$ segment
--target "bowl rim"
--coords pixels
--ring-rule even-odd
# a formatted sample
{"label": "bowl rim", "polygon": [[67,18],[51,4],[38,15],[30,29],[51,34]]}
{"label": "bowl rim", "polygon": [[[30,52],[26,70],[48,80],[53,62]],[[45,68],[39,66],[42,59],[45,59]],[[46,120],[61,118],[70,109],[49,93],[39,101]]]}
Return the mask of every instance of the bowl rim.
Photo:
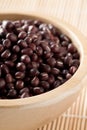
{"label": "bowl rim", "polygon": [[0,20],[9,18],[10,19],[14,19],[15,21],[15,17],[13,16],[16,16],[16,19],[22,19],[31,18],[40,19],[45,22],[51,23],[52,24],[61,30],[65,32],[66,35],[67,33],[72,40],[74,39],[79,46],[80,51],[81,55],[81,62],[79,67],[75,74],[67,81],[63,84],[61,85],[57,88],[45,93],[39,95],[26,98],[20,99],[0,99],[0,107],[15,107],[27,105],[30,107],[37,106],[35,107],[40,107],[42,103],[44,105],[49,104],[49,105],[53,102],[51,101],[56,99],[60,102],[62,97],[62,100],[67,96],[74,93],[79,90],[79,91],[84,87],[79,85],[81,84],[81,80],[82,82],[86,76],[87,71],[86,68],[84,71],[84,69],[87,65],[87,61],[85,59],[87,58],[87,54],[86,49],[87,51],[86,43],[84,42],[87,42],[86,40],[79,31],[78,31],[73,27],[70,25],[66,23],[62,20],[57,19],[53,17],[44,15],[43,14],[35,13],[3,13],[5,14],[0,13]]}

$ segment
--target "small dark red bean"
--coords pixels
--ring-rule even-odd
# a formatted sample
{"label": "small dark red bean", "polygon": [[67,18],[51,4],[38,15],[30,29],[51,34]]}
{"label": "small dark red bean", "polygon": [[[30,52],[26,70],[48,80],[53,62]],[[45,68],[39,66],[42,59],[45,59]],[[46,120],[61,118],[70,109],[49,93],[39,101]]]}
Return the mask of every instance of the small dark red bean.
{"label": "small dark red bean", "polygon": [[47,80],[48,78],[49,77],[47,73],[44,72],[40,74],[40,79],[43,80]]}
{"label": "small dark red bean", "polygon": [[1,43],[0,46],[0,54],[4,49],[4,47]]}
{"label": "small dark red bean", "polygon": [[55,79],[54,75],[52,75],[50,74],[47,81],[48,81],[49,84],[52,84],[55,80]]}
{"label": "small dark red bean", "polygon": [[34,68],[38,68],[39,67],[39,63],[37,62],[32,62],[32,67]]}
{"label": "small dark red bean", "polygon": [[38,77],[34,77],[31,81],[31,85],[36,87],[37,86],[39,85],[39,78]]}
{"label": "small dark red bean", "polygon": [[37,60],[37,64],[38,62],[39,64],[43,62],[42,58],[39,57]]}
{"label": "small dark red bean", "polygon": [[17,36],[20,32],[25,31],[23,29],[19,27],[20,28],[16,28],[15,30],[15,34],[17,34]]}
{"label": "small dark red bean", "polygon": [[53,53],[44,51],[44,56],[47,60],[47,58],[51,58],[53,55]]}
{"label": "small dark red bean", "polygon": [[21,31],[18,36],[19,39],[24,39],[27,35],[28,34],[24,31]]}
{"label": "small dark red bean", "polygon": [[1,66],[0,67],[0,78],[2,74]]}
{"label": "small dark red bean", "polygon": [[7,90],[4,86],[1,90],[0,88],[0,95],[2,98],[3,99],[7,99]]}
{"label": "small dark red bean", "polygon": [[68,50],[70,53],[74,53],[76,50],[76,49],[73,44],[69,44],[68,46]]}
{"label": "small dark red bean", "polygon": [[41,88],[42,86],[45,90],[49,90],[50,85],[49,84],[47,81],[42,81],[40,82]]}
{"label": "small dark red bean", "polygon": [[41,23],[41,21],[37,20],[35,20],[34,23],[34,25],[38,27]]}
{"label": "small dark red bean", "polygon": [[25,55],[31,56],[33,54],[33,50],[30,48],[25,48],[27,49],[22,49],[21,52],[23,54],[27,54]]}
{"label": "small dark red bean", "polygon": [[2,78],[0,78],[0,88],[1,90],[4,86],[5,88],[6,83],[4,79]]}
{"label": "small dark red bean", "polygon": [[42,47],[44,51],[48,52],[52,51],[51,50],[49,46],[45,44],[41,44],[41,48]]}
{"label": "small dark red bean", "polygon": [[41,25],[40,23],[39,29],[41,30],[45,30],[45,29],[47,25],[46,23],[42,23]]}
{"label": "small dark red bean", "polygon": [[51,46],[51,48],[52,52],[57,53],[59,52],[59,47],[55,45]]}
{"label": "small dark red bean", "polygon": [[37,68],[39,67],[39,63],[37,62],[30,62],[27,66],[28,69]]}
{"label": "small dark red bean", "polygon": [[70,79],[72,75],[69,73],[66,74],[66,79]]}
{"label": "small dark red bean", "polygon": [[29,93],[25,92],[21,94],[23,95],[20,96],[20,98],[25,98],[30,97]]}
{"label": "small dark red bean", "polygon": [[25,41],[28,43],[26,44],[30,44],[32,42],[32,38],[28,36],[25,38]]}
{"label": "small dark red bean", "polygon": [[56,62],[55,58],[49,58],[48,60],[47,58],[47,63],[52,67],[54,67],[56,64]]}
{"label": "small dark red bean", "polygon": [[10,89],[7,95],[7,96],[11,98],[15,98],[17,95],[17,91],[16,90],[12,88],[13,89]]}
{"label": "small dark red bean", "polygon": [[7,32],[5,28],[3,28],[0,24],[0,38],[1,38],[5,37]]}
{"label": "small dark red bean", "polygon": [[65,41],[70,42],[70,40],[65,34],[61,34],[60,37],[62,41]]}
{"label": "small dark red bean", "polygon": [[69,66],[71,66],[72,62],[72,57],[70,56],[66,56],[64,59],[64,63]]}
{"label": "small dark red bean", "polygon": [[6,59],[10,57],[11,56],[11,52],[9,50],[6,50],[1,54],[1,58],[5,58]]}
{"label": "small dark red bean", "polygon": [[51,71],[52,74],[57,75],[60,73],[60,70],[56,68],[52,68]]}
{"label": "small dark red bean", "polygon": [[52,24],[49,24],[48,26],[52,33],[52,34],[57,35],[58,34],[59,35],[60,34],[60,30],[56,29]]}
{"label": "small dark red bean", "polygon": [[78,52],[77,52],[73,54],[73,58],[75,59],[79,59],[80,56]]}
{"label": "small dark red bean", "polygon": [[39,73],[39,71],[35,68],[31,69],[30,70],[30,74],[29,72],[30,76],[34,76],[33,77],[38,75]]}
{"label": "small dark red bean", "polygon": [[16,43],[22,48],[27,48],[28,46],[26,42],[27,41],[21,40],[20,40]]}
{"label": "small dark red bean", "polygon": [[[54,42],[49,42],[49,45],[51,48],[55,46],[57,44]],[[57,46],[58,48],[58,45]]]}
{"label": "small dark red bean", "polygon": [[20,50],[20,47],[18,45],[14,45],[12,49],[14,53],[15,51],[17,54]]}
{"label": "small dark red bean", "polygon": [[30,61],[31,61],[29,56],[27,55],[22,55],[21,57],[21,61],[25,63],[26,64],[30,63]]}
{"label": "small dark red bean", "polygon": [[18,62],[16,66],[17,70],[21,71],[25,71],[26,67],[24,63],[23,62],[19,62],[19,64]]}
{"label": "small dark red bean", "polygon": [[34,43],[30,43],[28,46],[34,51],[36,50],[36,45]]}
{"label": "small dark red bean", "polygon": [[42,94],[44,91],[45,90],[41,87],[35,87],[34,86],[33,91],[35,95]]}
{"label": "small dark red bean", "polygon": [[7,32],[6,29],[4,29],[1,25],[0,27],[0,38],[1,38],[5,37]]}
{"label": "small dark red bean", "polygon": [[33,26],[35,25],[30,25],[28,29],[28,32],[35,33],[38,31],[37,27]]}
{"label": "small dark red bean", "polygon": [[24,82],[22,80],[18,80],[17,82],[16,80],[16,88],[20,90],[21,89],[24,87]]}
{"label": "small dark red bean", "polygon": [[26,33],[28,30],[28,25],[26,24],[25,23],[22,27],[22,28]]}
{"label": "small dark red bean", "polygon": [[[44,44],[46,46],[47,45],[48,46],[49,45],[47,40],[42,40],[41,42],[40,40],[40,45],[43,46],[44,49]],[[44,33],[43,31],[41,34]]]}
{"label": "small dark red bean", "polygon": [[65,76],[68,72],[67,68],[66,70],[65,68],[62,72],[63,75]]}
{"label": "small dark red bean", "polygon": [[59,58],[62,59],[63,55],[65,57],[67,53],[66,47],[59,47],[59,53],[58,51],[59,55]]}
{"label": "small dark red bean", "polygon": [[12,83],[7,83],[6,85],[7,89],[14,89],[14,84]]}
{"label": "small dark red bean", "polygon": [[48,73],[51,71],[51,67],[49,65],[45,64],[41,64],[41,68],[44,69],[42,70]]}
{"label": "small dark red bean", "polygon": [[71,57],[72,59],[72,55],[69,51],[66,56]]}
{"label": "small dark red bean", "polygon": [[11,74],[7,74],[6,77],[6,82],[9,83],[13,82],[13,79]]}
{"label": "small dark red bean", "polygon": [[38,57],[36,53],[33,53],[31,57],[32,61],[37,61]]}
{"label": "small dark red bean", "polygon": [[56,67],[61,68],[65,67],[64,66],[62,61],[56,61]]}
{"label": "small dark red bean", "polygon": [[15,73],[15,78],[18,79],[23,79],[25,77],[25,73],[19,71]]}
{"label": "small dark red bean", "polygon": [[29,64],[28,62],[27,69],[29,70],[33,68],[34,68],[32,62],[30,62]]}
{"label": "small dark red bean", "polygon": [[67,47],[69,43],[66,41],[64,41],[60,44],[62,44],[62,46]]}
{"label": "small dark red bean", "polygon": [[40,44],[39,41],[38,37],[35,33],[33,36],[32,34],[32,42],[35,43],[36,47],[37,46]]}
{"label": "small dark red bean", "polygon": [[9,31],[10,31],[14,28],[14,24],[10,21],[6,20],[4,20],[2,24],[3,28],[4,28]]}
{"label": "small dark red bean", "polygon": [[11,41],[9,39],[5,39],[3,42],[3,46],[6,48],[9,48],[11,45]]}
{"label": "small dark red bean", "polygon": [[26,76],[24,80],[26,84],[27,83],[30,83],[30,77]]}
{"label": "small dark red bean", "polygon": [[13,33],[8,33],[6,36],[6,38],[13,42],[16,42],[17,40],[17,36]]}
{"label": "small dark red bean", "polygon": [[59,87],[60,83],[60,82],[61,81],[57,80],[53,83],[52,88],[56,88]]}
{"label": "small dark red bean", "polygon": [[62,82],[63,81],[63,77],[62,76],[58,76],[57,79]]}
{"label": "small dark red bean", "polygon": [[12,54],[11,57],[11,61],[13,62],[17,60],[17,55],[16,54]]}
{"label": "small dark red bean", "polygon": [[25,87],[21,89],[19,93],[21,94],[25,93],[23,92],[29,93],[29,89],[26,87]]}
{"label": "small dark red bean", "polygon": [[17,20],[18,21],[14,21],[13,23],[15,27],[16,28],[20,28],[21,26],[21,21]]}
{"label": "small dark red bean", "polygon": [[71,64],[72,66],[76,66],[77,69],[80,64],[80,61],[77,59],[73,59]]}
{"label": "small dark red bean", "polygon": [[69,70],[70,73],[73,74],[76,72],[77,68],[75,66],[71,66]]}
{"label": "small dark red bean", "polygon": [[39,45],[36,49],[36,52],[38,56],[41,56],[43,54],[43,50]]}
{"label": "small dark red bean", "polygon": [[2,73],[3,71],[6,75],[7,74],[9,73],[9,69],[7,65],[3,64],[1,66]]}

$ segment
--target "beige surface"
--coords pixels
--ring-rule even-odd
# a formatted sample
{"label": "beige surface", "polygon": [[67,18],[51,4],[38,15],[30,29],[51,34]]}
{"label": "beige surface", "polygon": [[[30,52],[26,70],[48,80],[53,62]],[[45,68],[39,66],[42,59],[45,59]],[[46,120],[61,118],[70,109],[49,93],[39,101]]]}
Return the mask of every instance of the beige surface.
{"label": "beige surface", "polygon": [[[63,19],[69,23],[76,27],[87,37],[87,0],[51,0],[0,0],[0,12],[9,12],[7,11],[15,12],[13,11],[21,12],[38,11],[48,15],[55,16],[59,18],[59,19]],[[86,84],[82,84],[86,86],[85,87],[82,93],[78,98],[74,104],[62,115],[57,119],[56,119],[52,122],[42,128],[37,129],[40,130],[87,130],[87,91]]]}

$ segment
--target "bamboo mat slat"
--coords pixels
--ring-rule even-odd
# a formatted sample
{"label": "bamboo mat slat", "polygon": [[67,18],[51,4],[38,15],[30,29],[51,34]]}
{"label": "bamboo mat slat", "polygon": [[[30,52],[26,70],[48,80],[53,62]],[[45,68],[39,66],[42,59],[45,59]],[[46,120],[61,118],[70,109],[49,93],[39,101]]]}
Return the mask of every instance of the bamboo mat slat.
{"label": "bamboo mat slat", "polygon": [[[74,1],[68,0],[0,0],[0,12],[4,13],[5,12],[40,12],[45,15],[45,14],[48,15],[56,17],[60,19],[62,19],[76,27],[80,31],[87,37],[87,0],[72,0]],[[85,87],[80,95],[77,99],[68,110],[58,117],[58,118],[42,127],[37,129],[38,130],[87,130],[87,90],[85,82],[83,85],[85,86]]]}

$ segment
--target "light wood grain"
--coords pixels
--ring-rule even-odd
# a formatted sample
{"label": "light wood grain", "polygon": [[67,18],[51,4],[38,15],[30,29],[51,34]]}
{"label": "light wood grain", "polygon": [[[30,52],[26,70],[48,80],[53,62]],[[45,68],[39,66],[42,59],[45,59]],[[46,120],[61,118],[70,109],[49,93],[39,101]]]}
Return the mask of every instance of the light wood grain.
{"label": "light wood grain", "polygon": [[55,16],[61,19],[63,19],[68,22],[77,27],[78,27],[79,30],[86,36],[87,36],[87,23],[86,25],[87,17],[87,0],[72,0],[74,1],[68,0],[33,0],[35,1],[29,0],[0,0],[0,12],[14,11],[21,12],[27,12],[31,11],[35,12],[38,11],[36,12],[41,12],[48,15]]}
{"label": "light wood grain", "polygon": [[[87,0],[72,0],[74,1],[68,0],[0,0],[0,12],[36,12],[40,12],[44,14],[56,17],[64,20],[68,23],[69,23],[78,28],[78,30],[82,32],[85,36],[86,38],[87,36]],[[37,130],[87,130],[87,88],[85,87],[82,93],[70,108],[62,115],[56,119],[52,122],[42,127],[44,128],[40,128]],[[86,87],[86,84],[82,84],[85,85]]]}

